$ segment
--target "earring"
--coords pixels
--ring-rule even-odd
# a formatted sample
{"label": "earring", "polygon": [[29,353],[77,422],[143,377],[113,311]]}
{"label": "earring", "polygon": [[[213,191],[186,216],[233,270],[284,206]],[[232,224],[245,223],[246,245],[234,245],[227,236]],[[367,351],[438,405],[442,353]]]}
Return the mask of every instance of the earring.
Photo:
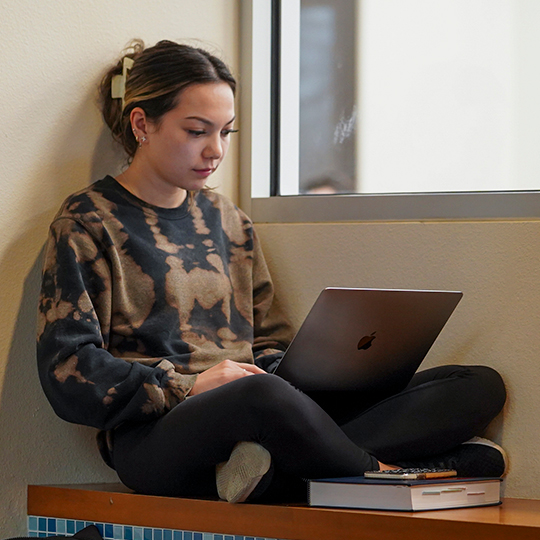
{"label": "earring", "polygon": [[139,148],[143,146],[141,145],[147,141],[147,139],[144,135],[140,138],[138,137],[135,129],[132,129],[135,140],[138,145]]}

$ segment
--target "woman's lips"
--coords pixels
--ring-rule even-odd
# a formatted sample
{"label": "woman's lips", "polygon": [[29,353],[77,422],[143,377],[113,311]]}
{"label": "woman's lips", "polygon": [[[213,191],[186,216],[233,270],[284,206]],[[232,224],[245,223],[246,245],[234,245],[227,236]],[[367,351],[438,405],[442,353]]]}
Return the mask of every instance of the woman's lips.
{"label": "woman's lips", "polygon": [[196,174],[203,177],[206,177],[210,175],[214,172],[214,169],[212,168],[205,168],[203,169],[193,169]]}

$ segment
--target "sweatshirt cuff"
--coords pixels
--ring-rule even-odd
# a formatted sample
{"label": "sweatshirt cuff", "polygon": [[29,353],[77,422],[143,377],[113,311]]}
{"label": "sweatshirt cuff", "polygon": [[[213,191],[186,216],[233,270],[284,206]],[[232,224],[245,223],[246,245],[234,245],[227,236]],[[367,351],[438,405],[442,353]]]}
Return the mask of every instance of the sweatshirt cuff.
{"label": "sweatshirt cuff", "polygon": [[164,393],[165,403],[165,408],[169,410],[173,408],[186,399],[187,395],[193,387],[199,374],[183,374],[176,372],[174,364],[167,360],[164,360],[157,366],[166,372],[162,380],[162,388]]}

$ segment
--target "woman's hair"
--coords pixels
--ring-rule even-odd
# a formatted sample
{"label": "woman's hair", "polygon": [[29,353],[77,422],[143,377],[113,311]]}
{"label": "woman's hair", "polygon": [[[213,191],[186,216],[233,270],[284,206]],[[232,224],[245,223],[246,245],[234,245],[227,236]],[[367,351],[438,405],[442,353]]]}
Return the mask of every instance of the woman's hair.
{"label": "woman's hair", "polygon": [[[102,114],[114,137],[124,148],[131,161],[138,147],[130,123],[130,114],[134,107],[142,107],[148,119],[157,124],[163,116],[177,105],[180,93],[189,86],[197,84],[226,82],[235,94],[236,88],[236,81],[223,61],[202,49],[166,40],[158,42],[154,47],[145,48],[142,40],[134,40],[126,50],[127,51],[117,64],[106,73],[101,82],[100,89],[100,98]],[[125,93],[123,98],[113,98],[111,90],[113,78],[126,72],[125,85]],[[126,71],[124,58],[133,60],[133,66]]]}

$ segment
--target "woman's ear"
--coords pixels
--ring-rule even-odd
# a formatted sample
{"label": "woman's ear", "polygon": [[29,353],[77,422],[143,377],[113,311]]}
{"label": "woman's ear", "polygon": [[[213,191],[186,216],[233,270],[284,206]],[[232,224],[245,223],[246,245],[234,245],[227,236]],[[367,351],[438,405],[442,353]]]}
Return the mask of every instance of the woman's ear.
{"label": "woman's ear", "polygon": [[148,122],[145,111],[139,107],[135,107],[130,114],[130,123],[136,139],[142,139],[142,137],[147,137],[148,133]]}

